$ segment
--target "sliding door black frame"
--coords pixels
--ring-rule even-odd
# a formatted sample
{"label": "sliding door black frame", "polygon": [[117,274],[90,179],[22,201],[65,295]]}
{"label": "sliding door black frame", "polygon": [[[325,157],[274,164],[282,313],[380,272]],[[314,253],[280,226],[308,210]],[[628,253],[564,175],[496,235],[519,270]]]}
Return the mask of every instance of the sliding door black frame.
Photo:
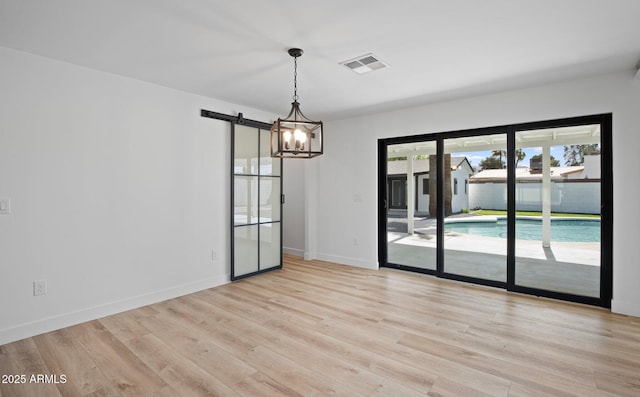
{"label": "sliding door black frame", "polygon": [[[612,160],[612,113],[593,115],[474,129],[452,131],[410,136],[378,139],[378,259],[380,267],[388,267],[434,275],[438,277],[502,288],[511,291],[610,308],[612,299],[613,245],[613,183]],[[515,171],[516,131],[566,127],[599,123],[601,130],[600,138],[601,156],[601,239],[600,262],[600,296],[596,298],[517,285],[515,280],[516,264],[515,248],[516,216],[516,184]],[[444,251],[444,139],[501,134],[506,134],[507,140],[507,215],[507,246],[506,259],[507,275],[506,282],[482,279],[445,272]],[[420,142],[435,141],[437,146],[437,227],[436,270],[412,267],[388,262],[387,247],[387,147],[396,144]]]}

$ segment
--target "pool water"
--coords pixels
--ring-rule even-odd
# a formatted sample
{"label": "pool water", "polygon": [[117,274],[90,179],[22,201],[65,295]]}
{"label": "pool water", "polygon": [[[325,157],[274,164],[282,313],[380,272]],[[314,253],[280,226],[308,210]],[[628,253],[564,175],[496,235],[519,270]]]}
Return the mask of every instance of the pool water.
{"label": "pool water", "polygon": [[[551,218],[551,240],[562,242],[600,242],[600,219],[586,219],[582,220],[572,219],[568,220],[564,219],[555,219]],[[445,232],[452,232],[485,236],[507,238],[507,224],[506,219],[498,219],[497,222],[465,222],[445,223]],[[542,240],[542,221],[538,219],[518,219],[516,221],[516,239],[527,240]]]}

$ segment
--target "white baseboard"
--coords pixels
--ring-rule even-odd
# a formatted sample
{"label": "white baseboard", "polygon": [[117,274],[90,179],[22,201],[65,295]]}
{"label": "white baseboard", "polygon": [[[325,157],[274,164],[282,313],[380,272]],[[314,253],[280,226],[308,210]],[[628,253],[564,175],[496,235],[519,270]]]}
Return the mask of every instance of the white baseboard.
{"label": "white baseboard", "polygon": [[[379,268],[377,260],[365,260],[358,258],[345,257],[341,256],[319,253],[315,254],[315,259],[335,263],[374,270],[378,270]],[[305,258],[306,260],[306,253]]]}
{"label": "white baseboard", "polygon": [[283,252],[284,254],[288,254],[300,257],[304,257],[304,250],[300,249],[285,247],[283,247]]}
{"label": "white baseboard", "polygon": [[618,300],[611,300],[611,308],[612,312],[619,314],[627,315],[636,317],[640,317],[640,304],[632,302],[625,302]]}
{"label": "white baseboard", "polygon": [[150,293],[132,297],[67,313],[62,314],[0,330],[0,345],[9,343],[26,338],[52,331],[115,314],[156,303],[221,285],[231,282],[229,274],[215,278],[211,278],[181,285]]}

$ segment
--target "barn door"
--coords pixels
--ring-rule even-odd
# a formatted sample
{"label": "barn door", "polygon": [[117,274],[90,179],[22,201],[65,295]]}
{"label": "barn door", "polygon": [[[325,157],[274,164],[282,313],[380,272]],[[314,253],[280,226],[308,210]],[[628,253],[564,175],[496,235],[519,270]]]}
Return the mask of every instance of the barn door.
{"label": "barn door", "polygon": [[232,123],[232,230],[232,248],[231,279],[235,280],[266,271],[282,267],[282,229],[281,225],[282,203],[282,160],[270,156],[270,125],[243,125]]}

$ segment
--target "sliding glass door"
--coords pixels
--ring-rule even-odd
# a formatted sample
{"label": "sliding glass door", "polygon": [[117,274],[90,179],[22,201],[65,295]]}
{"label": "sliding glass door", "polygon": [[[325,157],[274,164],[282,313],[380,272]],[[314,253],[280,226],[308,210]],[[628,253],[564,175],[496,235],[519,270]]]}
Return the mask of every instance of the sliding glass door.
{"label": "sliding glass door", "polygon": [[[507,218],[506,214],[507,192],[506,185],[507,133],[476,135],[444,139],[444,208],[444,272],[450,274],[468,278],[485,280],[486,283],[497,282],[506,283],[507,265],[507,235],[506,230]],[[505,213],[497,213],[486,209],[502,209]],[[489,200],[495,201],[495,205],[487,205]],[[482,175],[480,169],[487,173]]]}
{"label": "sliding glass door", "polygon": [[521,153],[522,160],[516,169],[515,198],[516,211],[515,232],[515,282],[518,286],[598,298],[600,294],[601,236],[601,173],[601,124],[588,124],[560,128],[545,128],[515,132],[517,153]]}
{"label": "sliding glass door", "polygon": [[509,290],[609,307],[611,302],[612,190],[611,154],[611,114],[607,114],[480,129],[379,140],[379,261],[381,265],[432,274],[442,277],[505,288]]}
{"label": "sliding glass door", "polygon": [[386,149],[386,177],[384,182],[387,187],[387,196],[388,210],[386,214],[386,244],[388,256],[388,261],[398,267],[403,267],[436,271],[437,226],[436,211],[437,191],[435,184],[436,162],[436,141],[420,141],[405,144],[389,145]]}

